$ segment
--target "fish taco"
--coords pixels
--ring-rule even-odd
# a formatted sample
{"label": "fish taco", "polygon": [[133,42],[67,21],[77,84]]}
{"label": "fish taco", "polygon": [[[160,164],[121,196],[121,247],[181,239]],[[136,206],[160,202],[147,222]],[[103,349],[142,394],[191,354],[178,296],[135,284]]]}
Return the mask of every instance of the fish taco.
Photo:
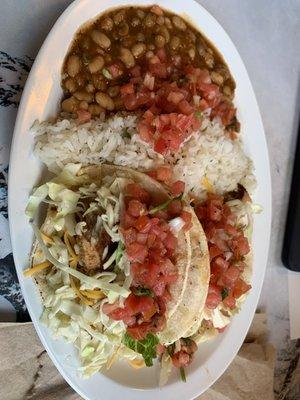
{"label": "fish taco", "polygon": [[208,245],[201,225],[191,205],[178,193],[174,196],[158,182],[147,175],[128,168],[105,165],[83,167],[70,163],[50,181],[34,190],[27,208],[27,214],[33,221],[41,204],[47,204],[47,213],[41,228],[31,222],[37,239],[33,247],[30,268],[24,272],[26,276],[34,276],[41,292],[44,308],[42,319],[56,335],[61,335],[75,344],[79,351],[84,375],[89,376],[105,365],[109,366],[116,358],[125,358],[134,366],[152,365],[152,359],[180,340],[198,321],[203,312],[207,296],[210,273]]}

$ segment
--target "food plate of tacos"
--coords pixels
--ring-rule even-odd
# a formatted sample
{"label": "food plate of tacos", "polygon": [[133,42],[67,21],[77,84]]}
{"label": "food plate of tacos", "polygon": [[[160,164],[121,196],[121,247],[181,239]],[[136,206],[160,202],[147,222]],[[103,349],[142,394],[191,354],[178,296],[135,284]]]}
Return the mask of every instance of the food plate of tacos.
{"label": "food plate of tacos", "polygon": [[163,396],[168,399],[191,399],[205,391],[226,370],[242,343],[254,314],[262,286],[268,251],[271,214],[271,191],[268,155],[262,122],[249,78],[238,53],[228,36],[210,14],[195,2],[159,1],[155,4],[146,0],[134,1],[74,1],[60,17],[49,34],[36,59],[26,85],[17,117],[11,154],[9,182],[9,213],[13,252],[20,284],[34,325],[48,353],[63,376],[80,395],[87,399],[111,398],[121,394],[125,400]]}

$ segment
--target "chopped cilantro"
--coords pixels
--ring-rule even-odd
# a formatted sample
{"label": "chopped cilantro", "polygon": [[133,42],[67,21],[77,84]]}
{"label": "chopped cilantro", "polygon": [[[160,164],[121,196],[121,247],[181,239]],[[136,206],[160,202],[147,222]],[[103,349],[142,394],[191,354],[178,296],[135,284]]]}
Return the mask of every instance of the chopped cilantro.
{"label": "chopped cilantro", "polygon": [[122,136],[127,138],[131,138],[131,135],[128,129],[129,128],[124,128],[122,134]]}
{"label": "chopped cilantro", "polygon": [[223,300],[229,295],[229,292],[227,288],[223,288],[221,293],[222,297],[222,301]]}
{"label": "chopped cilantro", "polygon": [[140,288],[138,287],[133,289],[133,293],[137,296],[143,296],[154,297],[154,296],[153,292],[149,289],[145,288]]}
{"label": "chopped cilantro", "polygon": [[151,333],[148,333],[146,337],[144,339],[140,340],[135,340],[127,333],[126,332],[123,338],[123,344],[143,356],[146,366],[150,367],[151,366],[153,365],[153,360],[157,355],[156,351],[156,347],[159,342],[157,336]]}

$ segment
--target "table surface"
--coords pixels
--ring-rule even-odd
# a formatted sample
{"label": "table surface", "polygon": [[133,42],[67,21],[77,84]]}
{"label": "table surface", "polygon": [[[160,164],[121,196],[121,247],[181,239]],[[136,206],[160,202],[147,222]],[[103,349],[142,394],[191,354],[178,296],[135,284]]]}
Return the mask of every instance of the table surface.
{"label": "table surface", "polygon": [[[198,0],[221,24],[234,42],[246,66],[255,91],[260,108],[266,133],[270,156],[273,192],[273,218],[271,244],[267,271],[259,305],[268,314],[269,338],[278,350],[275,378],[275,393],[282,399],[297,400],[300,395],[300,388],[289,384],[293,379],[299,358],[300,348],[300,341],[289,341],[288,294],[287,272],[283,266],[280,258],[282,243],[299,117],[300,27],[300,0]],[[73,1],[67,0],[1,0],[0,29],[1,42],[0,47],[0,283],[0,321],[15,318],[11,312],[13,304],[18,313],[18,319],[23,320],[27,318],[25,306],[17,282],[13,264],[8,232],[6,186],[10,143],[20,95],[34,57],[59,14]]]}

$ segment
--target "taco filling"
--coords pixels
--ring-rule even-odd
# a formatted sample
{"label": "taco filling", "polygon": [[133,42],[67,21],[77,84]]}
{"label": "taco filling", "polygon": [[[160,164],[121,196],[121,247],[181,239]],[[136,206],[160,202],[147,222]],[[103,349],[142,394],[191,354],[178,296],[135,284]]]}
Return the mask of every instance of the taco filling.
{"label": "taco filling", "polygon": [[[27,214],[32,219],[36,215],[39,205],[43,203],[48,205],[47,217],[39,230],[33,222],[33,227],[37,240],[33,249],[31,267],[24,272],[26,276],[34,275],[43,299],[44,309],[42,319],[57,335],[61,335],[73,342],[80,351],[84,373],[87,377],[104,365],[109,365],[117,358],[124,358],[140,365],[152,366],[152,359],[175,343],[183,343],[180,338],[194,323],[203,309],[207,293],[209,273],[208,251],[203,232],[199,242],[199,224],[193,210],[182,198],[182,193],[178,190],[175,196],[169,193],[158,183],[148,176],[130,169],[105,165],[82,168],[77,165],[69,165],[57,176],[34,191],[27,206]],[[189,363],[195,348],[185,344],[183,349],[189,348]],[[193,255],[196,237],[200,254]],[[99,358],[100,347],[105,353]],[[189,291],[194,288],[195,296]],[[179,359],[177,366],[183,364]],[[86,342],[83,347],[83,336]],[[145,352],[148,345],[151,349]]]}

